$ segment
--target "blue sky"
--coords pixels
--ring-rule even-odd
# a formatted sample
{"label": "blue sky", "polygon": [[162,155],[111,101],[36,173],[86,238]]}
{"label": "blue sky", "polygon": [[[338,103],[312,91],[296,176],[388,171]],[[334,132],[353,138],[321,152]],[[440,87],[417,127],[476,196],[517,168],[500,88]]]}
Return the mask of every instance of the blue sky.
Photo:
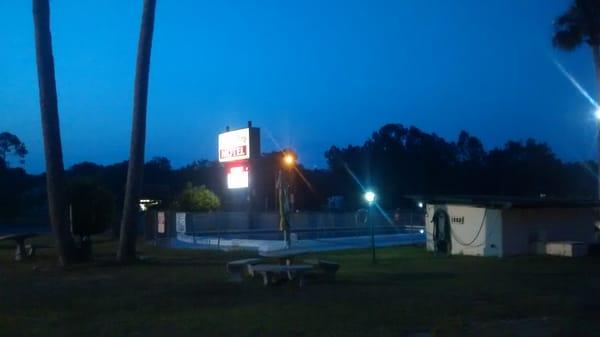
{"label": "blue sky", "polygon": [[[553,19],[568,7],[568,0],[523,0],[287,1],[208,1],[158,0],[150,79],[146,157],[167,156],[176,167],[198,159],[216,159],[216,136],[225,126],[244,127],[249,119],[262,129],[263,152],[277,149],[279,145],[296,147],[303,165],[325,167],[323,152],[333,145],[360,144],[384,123],[403,123],[454,140],[462,128],[479,137],[488,149],[509,140],[531,137],[548,142],[563,160],[578,160],[594,158],[595,130],[591,106],[557,70],[551,59],[557,58],[592,94],[596,92],[591,54],[586,46],[572,53],[554,50],[550,42]],[[141,1],[103,0],[53,0],[50,5],[65,166],[86,160],[106,164],[127,159],[129,144],[133,83]],[[0,1],[0,128],[18,135],[31,151],[25,164],[30,173],[44,170],[30,1]]]}

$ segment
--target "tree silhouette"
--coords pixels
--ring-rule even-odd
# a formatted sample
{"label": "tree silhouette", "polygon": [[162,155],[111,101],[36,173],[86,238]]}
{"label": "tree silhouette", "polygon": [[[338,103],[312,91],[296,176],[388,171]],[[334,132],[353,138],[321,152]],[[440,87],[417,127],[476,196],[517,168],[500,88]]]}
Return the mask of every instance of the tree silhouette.
{"label": "tree silhouette", "polygon": [[[590,46],[592,52],[596,78],[597,90],[597,98],[600,99],[600,1],[596,0],[574,0],[568,10],[557,18],[554,24],[555,30],[553,37],[553,44],[558,48],[569,51],[573,50],[584,43]],[[600,161],[600,137],[597,137],[597,160]],[[597,195],[600,199],[600,179],[597,179],[598,190]],[[600,178],[600,166],[598,166],[598,175]],[[600,122],[597,129],[600,131]]]}
{"label": "tree silhouette", "polygon": [[0,135],[0,169],[8,167],[9,165],[7,158],[7,155],[12,155],[18,157],[21,164],[24,164],[24,159],[28,152],[25,145],[17,136],[12,134],[8,132],[2,132]]}
{"label": "tree silhouette", "polygon": [[376,189],[380,197],[380,203],[387,208],[401,207],[407,204],[404,197],[408,195],[496,195],[530,197],[567,197],[590,198],[590,184],[594,182],[594,175],[588,171],[597,169],[593,163],[564,163],[556,157],[548,145],[531,139],[524,141],[510,141],[501,147],[486,151],[480,140],[464,131],[460,133],[456,142],[449,142],[434,134],[428,134],[414,127],[406,128],[398,123],[384,126],[361,146],[350,145],[345,148],[331,147],[326,156],[330,171],[327,182],[331,184],[328,193],[344,196],[347,208],[355,208],[361,205],[362,186]]}
{"label": "tree silhouette", "polygon": [[36,59],[38,75],[39,93],[46,168],[46,174],[47,192],[50,220],[56,239],[59,256],[59,260],[62,265],[68,265],[73,261],[75,250],[74,242],[69,229],[67,205],[66,204],[64,169],[60,134],[56,87],[50,28],[50,10],[48,0],[33,0],[33,12],[35,36]]}
{"label": "tree silhouette", "polygon": [[[547,144],[530,139],[523,141],[509,141],[501,146],[486,150],[478,138],[463,130],[454,141],[444,139],[432,133],[427,133],[415,127],[406,127],[399,124],[388,124],[372,134],[362,145],[350,145],[344,148],[333,146],[326,153],[329,169],[308,169],[299,164],[290,173],[291,191],[294,195],[294,208],[301,211],[322,210],[327,208],[329,196],[344,196],[343,210],[353,210],[364,205],[360,183],[377,191],[379,203],[386,209],[414,207],[414,202],[406,197],[412,195],[480,195],[512,197],[593,199],[596,191],[595,179],[596,163],[592,161],[570,163],[559,160]],[[252,190],[227,190],[225,166],[215,161],[199,160],[180,168],[173,168],[166,157],[155,157],[144,164],[144,179],[142,197],[161,201],[160,207],[168,207],[189,181],[195,186],[204,185],[218,196],[221,202],[220,211],[252,210],[257,211],[276,211],[275,181],[282,164],[282,151],[263,154],[251,162]],[[23,203],[20,198],[31,198],[39,188],[42,176],[28,176],[22,168],[5,168],[0,171],[0,216],[13,219],[21,206],[36,207],[29,202]],[[129,163],[125,161],[106,166],[85,162],[74,165],[66,171],[68,180],[89,180],[105,187],[117,197],[117,204],[121,206]],[[248,200],[248,193],[252,193],[252,198]]]}
{"label": "tree silhouette", "polygon": [[146,115],[150,61],[155,12],[156,0],[144,0],[138,48],[134,89],[132,130],[125,197],[121,224],[120,239],[117,258],[120,262],[128,262],[136,259],[136,240],[137,208],[142,189],[143,179],[146,124]]}

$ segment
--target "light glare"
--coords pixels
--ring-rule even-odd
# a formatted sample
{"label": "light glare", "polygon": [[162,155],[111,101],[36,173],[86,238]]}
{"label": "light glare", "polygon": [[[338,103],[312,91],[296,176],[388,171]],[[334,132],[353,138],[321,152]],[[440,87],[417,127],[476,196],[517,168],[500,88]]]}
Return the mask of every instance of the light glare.
{"label": "light glare", "polygon": [[553,61],[562,74],[571,82],[574,86],[590,103],[591,104],[598,109],[599,108],[600,108],[598,104],[581,85],[555,58]]}
{"label": "light glare", "polygon": [[294,157],[290,154],[288,154],[284,156],[284,163],[289,166],[293,165],[295,160],[294,161]]}
{"label": "light glare", "polygon": [[283,162],[285,165],[286,166],[290,167],[294,166],[295,163],[296,165],[296,157],[294,157],[294,155],[290,153],[288,153],[283,156]]}
{"label": "light glare", "polygon": [[374,192],[370,191],[367,191],[364,195],[365,200],[370,203],[372,203],[375,199],[376,196]]}

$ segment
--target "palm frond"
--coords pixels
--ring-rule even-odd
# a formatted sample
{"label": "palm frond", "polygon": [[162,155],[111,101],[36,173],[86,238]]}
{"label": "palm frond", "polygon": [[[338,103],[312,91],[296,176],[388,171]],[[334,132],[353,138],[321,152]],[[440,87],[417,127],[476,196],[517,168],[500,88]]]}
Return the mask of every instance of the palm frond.
{"label": "palm frond", "polygon": [[554,25],[555,29],[562,29],[567,26],[576,25],[580,25],[584,20],[582,13],[581,8],[574,4],[563,14],[561,15],[555,20]]}
{"label": "palm frond", "polygon": [[554,23],[554,27],[553,46],[566,50],[573,50],[585,41],[587,43],[593,45],[600,43],[600,0],[574,0],[573,4],[569,8],[569,9],[557,18]]}
{"label": "palm frond", "polygon": [[556,31],[553,38],[552,42],[555,47],[569,51],[574,49],[578,47],[583,41],[583,35],[580,30],[572,29],[568,29],[564,30]]}

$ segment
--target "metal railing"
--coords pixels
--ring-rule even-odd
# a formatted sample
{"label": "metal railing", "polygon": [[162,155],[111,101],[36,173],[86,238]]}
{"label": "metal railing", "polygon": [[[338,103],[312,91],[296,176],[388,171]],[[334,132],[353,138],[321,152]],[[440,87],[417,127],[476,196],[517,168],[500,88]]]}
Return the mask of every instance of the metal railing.
{"label": "metal railing", "polygon": [[[268,213],[262,213],[249,215],[249,213],[219,212],[217,213],[186,213],[186,219],[187,223],[185,232],[178,233],[196,238],[215,238],[218,246],[221,240],[233,239],[282,240],[282,232],[279,231],[277,222],[278,218],[276,214]],[[292,219],[291,232],[296,234],[298,240],[311,239],[320,239],[342,237],[352,237],[368,235],[370,227],[356,220],[355,213],[316,213],[293,214]],[[406,212],[400,217],[396,217],[396,223],[390,224],[382,217],[368,220],[375,221],[375,231],[377,235],[385,234],[418,233],[424,229],[423,223],[415,213]],[[146,229],[146,238],[157,242],[163,239],[177,238],[174,212],[165,212],[166,233],[157,233],[156,214],[148,214]]]}

